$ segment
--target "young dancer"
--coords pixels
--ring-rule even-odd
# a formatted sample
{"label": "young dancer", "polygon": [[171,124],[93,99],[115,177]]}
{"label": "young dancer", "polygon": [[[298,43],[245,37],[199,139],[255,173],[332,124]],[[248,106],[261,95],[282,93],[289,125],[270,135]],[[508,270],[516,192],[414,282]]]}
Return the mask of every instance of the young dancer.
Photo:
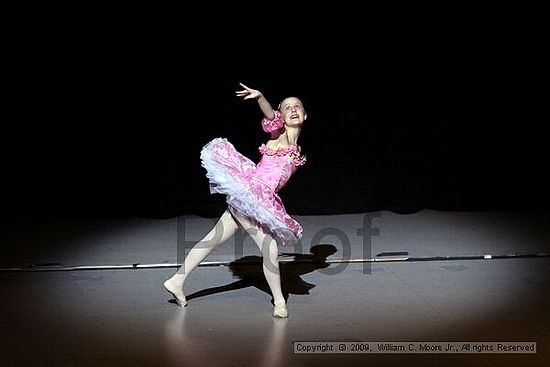
{"label": "young dancer", "polygon": [[298,140],[302,127],[307,115],[300,99],[296,97],[283,98],[276,111],[260,91],[248,87],[240,82],[242,90],[236,91],[236,95],[246,100],[256,100],[264,116],[261,122],[264,131],[270,133],[270,138],[258,148],[262,158],[257,164],[237,151],[233,145],[224,138],[215,138],[203,147],[200,155],[202,167],[206,169],[211,193],[225,194],[228,207],[212,230],[189,251],[182,265],[173,276],[164,282],[164,288],[174,296],[179,306],[186,306],[187,302],[182,287],[187,277],[211,251],[228,239],[240,228],[244,229],[253,239],[260,249],[263,260],[263,271],[273,297],[274,308],[273,317],[288,318],[288,312],[281,288],[281,282],[278,259],[278,245],[291,245],[299,241],[303,230],[300,224],[287,213],[278,193],[287,183],[297,168],[306,162],[306,157],[302,155]]}

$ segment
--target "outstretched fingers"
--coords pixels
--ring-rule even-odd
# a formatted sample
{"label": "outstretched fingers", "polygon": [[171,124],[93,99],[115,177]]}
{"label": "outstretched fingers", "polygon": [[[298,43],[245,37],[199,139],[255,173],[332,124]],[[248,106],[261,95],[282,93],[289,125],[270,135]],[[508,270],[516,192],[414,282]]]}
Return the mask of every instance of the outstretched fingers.
{"label": "outstretched fingers", "polygon": [[248,99],[255,98],[259,97],[261,94],[259,91],[251,88],[242,83],[238,84],[244,88],[243,90],[237,90],[236,92],[236,96],[240,97],[244,97],[244,99]]}
{"label": "outstretched fingers", "polygon": [[240,82],[239,81],[239,85],[241,85],[244,89],[249,90],[251,90],[251,88],[247,87],[244,83]]}
{"label": "outstretched fingers", "polygon": [[250,93],[250,88],[243,84],[244,83],[240,83],[238,84],[244,88],[243,90],[237,90],[236,93],[237,96],[242,97],[244,96],[246,98]]}

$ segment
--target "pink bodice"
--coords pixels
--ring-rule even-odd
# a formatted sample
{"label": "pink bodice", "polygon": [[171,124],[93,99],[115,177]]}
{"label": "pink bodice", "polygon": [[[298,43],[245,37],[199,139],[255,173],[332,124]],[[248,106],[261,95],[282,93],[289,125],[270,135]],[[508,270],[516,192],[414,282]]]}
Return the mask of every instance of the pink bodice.
{"label": "pink bodice", "polygon": [[260,181],[269,187],[275,192],[277,192],[286,185],[292,174],[296,171],[297,167],[304,164],[306,160],[306,157],[300,155],[300,148],[296,146],[282,147],[275,149],[267,147],[264,143],[259,148],[259,152],[263,155],[259,163],[258,163],[254,172],[254,178]]}
{"label": "pink bodice", "polygon": [[301,236],[303,230],[300,224],[287,213],[277,192],[286,185],[291,175],[296,171],[297,167],[305,163],[306,158],[300,154],[300,148],[296,146],[283,147],[275,149],[270,148],[263,144],[258,148],[262,156],[257,164],[237,151],[231,143],[224,138],[216,138],[205,145],[201,151],[202,166],[206,169],[210,185],[210,192],[224,194],[230,207],[242,213],[270,230],[272,235],[286,245],[296,243]]}

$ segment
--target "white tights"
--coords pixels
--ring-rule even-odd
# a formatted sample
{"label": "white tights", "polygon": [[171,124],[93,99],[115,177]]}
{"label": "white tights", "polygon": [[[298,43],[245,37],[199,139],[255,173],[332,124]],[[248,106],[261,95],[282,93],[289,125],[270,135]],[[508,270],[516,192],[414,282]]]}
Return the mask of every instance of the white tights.
{"label": "white tights", "polygon": [[262,253],[263,263],[263,272],[272,293],[275,306],[284,307],[285,301],[281,288],[281,282],[278,259],[278,249],[277,244],[271,235],[265,232],[260,228],[238,212],[228,209],[222,215],[212,230],[202,239],[194,245],[186,256],[184,262],[171,279],[172,286],[181,288],[189,274],[216,248],[232,236],[241,227],[252,237]]}

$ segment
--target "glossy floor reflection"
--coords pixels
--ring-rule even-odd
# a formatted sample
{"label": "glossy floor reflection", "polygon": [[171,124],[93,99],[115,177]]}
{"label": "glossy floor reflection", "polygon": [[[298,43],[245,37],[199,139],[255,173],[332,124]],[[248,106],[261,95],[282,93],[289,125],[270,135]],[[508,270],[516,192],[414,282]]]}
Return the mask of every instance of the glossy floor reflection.
{"label": "glossy floor reflection", "polygon": [[[417,366],[546,366],[549,360],[550,316],[550,257],[524,257],[376,263],[330,262],[331,259],[345,258],[345,250],[335,237],[326,236],[318,241],[310,234],[310,243],[298,248],[281,249],[283,289],[288,301],[289,319],[274,319],[269,291],[262,276],[260,258],[245,244],[243,253],[238,255],[229,244],[218,252],[218,258],[228,261],[226,266],[201,266],[190,276],[186,288],[190,305],[184,308],[177,307],[161,283],[174,272],[174,267],[64,271],[0,271],[2,307],[0,366],[261,366]],[[373,240],[373,257],[382,249],[392,251],[405,250],[412,254],[470,254],[524,252],[545,253],[548,236],[547,217],[489,213],[482,222],[479,213],[435,216],[433,212],[416,216],[382,216],[378,225],[381,234]],[[537,342],[537,354],[294,354],[293,343],[300,341],[358,341],[381,342],[404,341]],[[138,226],[138,222],[109,222],[110,229],[101,225],[81,224],[71,231],[68,223],[63,227],[70,235],[57,234],[56,238],[70,238],[67,244],[80,244],[80,250],[105,258],[110,249],[112,258],[148,257],[145,245],[153,246],[163,232],[158,227]],[[29,224],[9,227],[3,226],[2,240],[27,247],[26,259],[56,260],[64,264],[78,264],[79,250],[69,246],[40,247],[32,242],[46,232],[43,226],[30,231]],[[349,221],[361,224],[362,216],[329,217],[329,221],[352,239],[357,235]],[[13,262],[22,248],[9,247],[3,262]],[[313,227],[320,218],[301,218]],[[90,227],[104,231],[101,236],[89,234]],[[171,251],[156,262],[171,261]],[[56,244],[54,237],[43,236],[42,241]],[[354,257],[361,252],[356,246],[351,252]],[[163,222],[160,227],[172,228],[170,223]],[[464,240],[463,248],[454,247]]]}

